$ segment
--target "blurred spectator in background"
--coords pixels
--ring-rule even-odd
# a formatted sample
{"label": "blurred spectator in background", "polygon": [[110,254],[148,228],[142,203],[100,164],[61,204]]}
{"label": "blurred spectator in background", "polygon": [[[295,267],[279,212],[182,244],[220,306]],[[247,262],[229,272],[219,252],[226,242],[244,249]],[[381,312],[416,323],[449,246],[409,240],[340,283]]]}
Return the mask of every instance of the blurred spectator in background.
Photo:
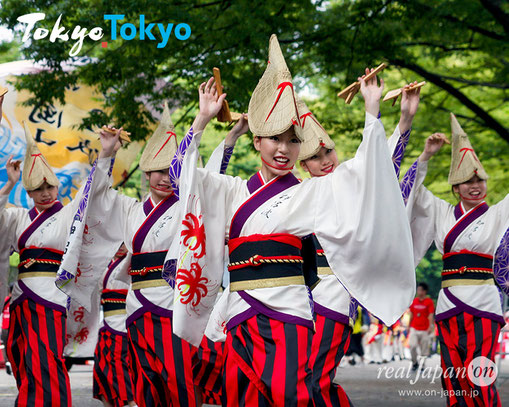
{"label": "blurred spectator in background", "polygon": [[362,340],[363,335],[367,332],[369,324],[370,324],[368,312],[362,308],[363,307],[358,306],[358,311],[356,320],[353,329],[350,342],[349,348],[345,355],[348,357],[348,362],[352,365],[356,364],[355,354],[360,357],[360,362],[364,364],[364,350]]}
{"label": "blurred spectator in background", "polygon": [[418,360],[418,350],[419,348],[421,357],[425,358],[429,356],[431,338],[434,333],[434,305],[432,299],[427,295],[428,291],[428,285],[422,281],[417,287],[416,297],[410,307],[411,316],[410,319],[410,329],[409,336],[412,365],[412,370],[416,371],[419,365]]}
{"label": "blurred spectator in background", "polygon": [[6,348],[10,318],[9,307],[11,300],[12,284],[9,289],[9,293],[4,300],[2,311],[1,324],[1,338],[3,358],[7,374],[11,375],[12,373],[11,367],[10,363],[7,358]]}

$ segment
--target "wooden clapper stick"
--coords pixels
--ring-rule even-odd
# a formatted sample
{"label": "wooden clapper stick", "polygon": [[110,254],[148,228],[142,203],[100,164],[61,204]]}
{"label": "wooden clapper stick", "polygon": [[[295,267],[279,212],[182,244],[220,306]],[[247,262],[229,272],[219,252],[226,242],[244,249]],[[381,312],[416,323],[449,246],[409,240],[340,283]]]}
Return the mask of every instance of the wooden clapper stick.
{"label": "wooden clapper stick", "polygon": [[[394,106],[399,96],[402,94],[403,88],[398,88],[400,89],[396,89],[389,91],[388,91],[383,100],[384,102],[393,99],[392,107],[393,106]],[[409,91],[414,90],[422,87],[427,83],[424,81],[411,86],[406,90]]]}
{"label": "wooden clapper stick", "polygon": [[[229,108],[229,104],[225,98],[221,109],[217,115],[217,120],[220,122],[225,122],[230,123],[234,121],[238,121],[242,115],[239,113],[231,112]],[[221,77],[219,68],[213,67],[213,74],[215,79],[217,92],[219,97],[223,93],[221,81]]]}
{"label": "wooden clapper stick", "polygon": [[[350,104],[353,98],[358,92],[360,89],[360,82],[358,81],[353,83],[338,93],[337,96],[344,99],[346,104]],[[375,69],[363,78],[367,81],[387,67],[387,66],[384,62]]]}
{"label": "wooden clapper stick", "polygon": [[[131,140],[129,136],[131,135],[131,133],[124,130],[122,130],[120,134],[120,140],[128,143],[132,141]],[[114,128],[111,129],[106,126],[102,126],[102,128],[97,130],[96,133],[99,133],[101,130],[109,133],[114,135],[119,130]]]}

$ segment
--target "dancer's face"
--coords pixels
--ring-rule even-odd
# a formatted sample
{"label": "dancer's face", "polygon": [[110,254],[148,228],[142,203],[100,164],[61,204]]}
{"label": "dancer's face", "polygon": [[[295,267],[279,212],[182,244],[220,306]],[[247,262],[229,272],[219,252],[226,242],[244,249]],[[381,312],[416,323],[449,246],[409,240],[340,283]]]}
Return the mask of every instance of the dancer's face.
{"label": "dancer's face", "polygon": [[427,292],[422,286],[418,286],[416,290],[416,296],[421,299],[425,298],[427,294]]}
{"label": "dancer's face", "polygon": [[169,169],[162,169],[164,170],[153,171],[145,173],[146,179],[148,180],[153,200],[157,202],[157,203],[171,195],[173,191],[169,177]]}
{"label": "dancer's face", "polygon": [[324,147],[320,147],[322,148],[313,156],[308,159],[300,161],[301,166],[305,171],[309,172],[312,177],[321,176],[327,175],[335,170],[339,164],[339,161],[335,149],[328,149]]}
{"label": "dancer's face", "polygon": [[42,211],[51,208],[57,199],[58,192],[58,188],[49,184],[45,181],[40,187],[36,189],[31,191],[27,191],[28,194],[34,201],[35,206],[38,211]]}
{"label": "dancer's face", "polygon": [[294,166],[300,151],[300,140],[296,137],[293,126],[283,133],[272,137],[254,137],[254,143],[255,149],[260,152],[262,163],[262,174],[267,181],[276,177],[287,174]]}
{"label": "dancer's face", "polygon": [[471,179],[461,184],[455,185],[453,189],[455,193],[459,194],[461,200],[464,206],[469,209],[475,206],[484,200],[486,196],[487,192],[487,186],[486,181],[481,179],[475,174]]}

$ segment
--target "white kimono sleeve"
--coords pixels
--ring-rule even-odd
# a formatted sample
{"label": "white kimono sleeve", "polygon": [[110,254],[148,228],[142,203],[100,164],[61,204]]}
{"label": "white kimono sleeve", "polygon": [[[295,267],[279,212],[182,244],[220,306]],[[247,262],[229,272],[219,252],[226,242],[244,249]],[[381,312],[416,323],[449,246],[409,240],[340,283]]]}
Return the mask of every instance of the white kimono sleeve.
{"label": "white kimono sleeve", "polygon": [[63,258],[58,274],[57,286],[74,300],[83,306],[87,311],[98,308],[95,304],[98,300],[97,283],[100,279],[104,270],[123,240],[123,231],[129,215],[130,209],[137,203],[135,199],[123,196],[111,188],[110,170],[112,161],[110,157],[98,160],[87,180],[76,213],[73,217],[73,222]]}
{"label": "white kimono sleeve", "polygon": [[492,210],[496,211],[496,215],[498,228],[496,232],[497,236],[501,239],[504,234],[508,231],[509,227],[509,194],[507,194],[505,198],[501,201],[494,205],[491,209]]}
{"label": "white kimono sleeve", "polygon": [[415,277],[413,263],[411,234],[399,186],[381,122],[371,115],[366,113],[366,122],[361,143],[354,158],[341,164],[332,174],[304,181],[297,201],[285,220],[290,230],[296,229],[298,233],[307,233],[306,228],[313,228],[308,232],[315,232],[333,272],[353,297],[362,305],[390,326],[397,321],[410,305],[415,293]]}
{"label": "white kimono sleeve", "polygon": [[16,232],[18,225],[18,223],[22,216],[27,210],[23,208],[6,208],[7,202],[8,204],[9,195],[0,195],[0,233],[2,237],[2,248],[6,247],[5,248],[10,251],[10,247],[17,247],[17,239]]}
{"label": "white kimono sleeve", "polygon": [[232,205],[241,188],[245,186],[243,180],[197,168],[198,148],[202,133],[196,133],[189,147],[184,158],[180,180],[180,218],[182,222],[179,232],[180,239],[175,239],[169,252],[169,258],[177,259],[177,265],[173,315],[173,327],[175,334],[196,346],[200,344],[221,284],[224,268],[224,249],[227,224],[232,215]]}
{"label": "white kimono sleeve", "polygon": [[205,164],[205,169],[209,170],[210,171],[219,173],[221,169],[224,153],[224,143],[225,145],[224,139],[214,150],[209,158],[206,165]]}
{"label": "white kimono sleeve", "polygon": [[0,240],[0,286],[1,290],[0,294],[4,299],[8,292],[9,257],[11,248],[15,245],[15,232],[18,220],[22,214],[27,209],[17,208],[4,208],[8,201],[8,195],[0,195],[0,233],[2,237]]}
{"label": "white kimono sleeve", "polygon": [[428,162],[423,162],[417,161],[415,179],[410,191],[406,207],[407,214],[412,233],[414,260],[414,265],[416,268],[426,253],[436,236],[438,222],[441,222],[445,217],[451,205],[447,202],[434,196],[423,184],[427,172]]}

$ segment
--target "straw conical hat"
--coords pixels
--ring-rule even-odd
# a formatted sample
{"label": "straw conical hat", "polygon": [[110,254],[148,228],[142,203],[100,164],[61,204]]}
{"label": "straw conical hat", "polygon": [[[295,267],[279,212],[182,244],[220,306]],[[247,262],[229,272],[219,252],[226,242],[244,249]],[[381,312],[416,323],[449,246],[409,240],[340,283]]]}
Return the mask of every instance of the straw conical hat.
{"label": "straw conical hat", "polygon": [[473,148],[466,133],[462,129],[455,116],[451,113],[452,150],[451,153],[451,164],[448,182],[452,185],[460,184],[469,180],[475,175],[484,180],[488,180],[488,176],[484,169]]}
{"label": "straw conical hat", "polygon": [[163,113],[159,125],[147,143],[140,159],[139,167],[143,172],[157,171],[169,168],[172,160],[177,149],[177,143],[175,130],[171,119],[169,109],[167,103],[165,103]]}
{"label": "straw conical hat", "polygon": [[24,126],[24,131],[27,145],[22,174],[22,183],[27,191],[32,191],[40,187],[45,181],[50,185],[58,187],[59,181],[49,164],[38,148],[36,143],[32,136],[30,131],[26,122],[23,122]]}
{"label": "straw conical hat", "polygon": [[334,141],[329,136],[325,130],[310,111],[304,102],[298,99],[297,103],[304,140],[301,144],[299,158],[299,160],[305,160],[311,157],[320,151],[321,147],[324,147],[328,149],[333,149],[335,145]]}
{"label": "straw conical hat", "polygon": [[299,116],[292,81],[292,77],[280,48],[276,35],[273,34],[270,39],[269,46],[269,59],[267,67],[263,75],[259,81],[251,97],[248,110],[248,119],[250,129],[255,136],[264,137],[269,137],[283,133],[294,124],[297,137],[302,140],[302,136],[299,126]]}

